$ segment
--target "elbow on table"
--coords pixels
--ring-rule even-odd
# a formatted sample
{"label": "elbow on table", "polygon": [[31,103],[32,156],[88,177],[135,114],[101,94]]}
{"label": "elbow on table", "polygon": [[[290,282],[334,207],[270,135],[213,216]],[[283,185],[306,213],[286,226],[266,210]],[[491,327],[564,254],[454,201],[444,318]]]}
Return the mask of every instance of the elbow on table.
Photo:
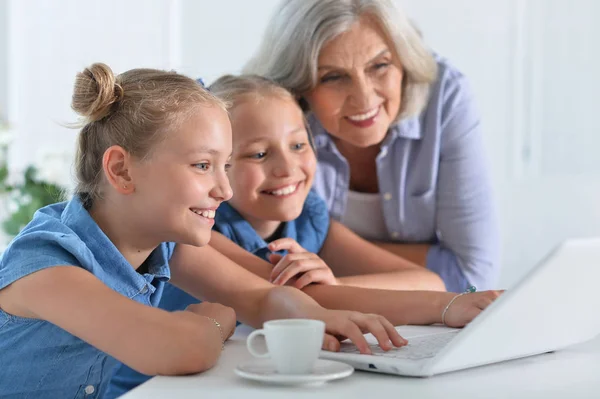
{"label": "elbow on table", "polygon": [[222,349],[220,342],[215,342],[214,337],[209,337],[205,335],[196,323],[182,323],[170,334],[171,342],[167,344],[161,355],[161,350],[155,351],[151,359],[138,359],[129,366],[142,374],[151,375],[169,375],[167,376],[194,374],[203,372],[212,368],[217,362],[220,356]]}
{"label": "elbow on table", "polygon": [[155,375],[175,376],[180,375],[185,375],[201,373],[210,369],[216,365],[219,356],[210,356],[204,351],[198,348],[188,348],[187,353],[181,355],[170,364],[156,364],[153,369]]}
{"label": "elbow on table", "polygon": [[207,353],[199,348],[187,348],[181,351],[177,356],[157,358],[150,362],[145,362],[129,366],[142,374],[153,376],[161,375],[166,376],[171,376],[195,374],[210,370],[216,363],[219,356],[207,356]]}

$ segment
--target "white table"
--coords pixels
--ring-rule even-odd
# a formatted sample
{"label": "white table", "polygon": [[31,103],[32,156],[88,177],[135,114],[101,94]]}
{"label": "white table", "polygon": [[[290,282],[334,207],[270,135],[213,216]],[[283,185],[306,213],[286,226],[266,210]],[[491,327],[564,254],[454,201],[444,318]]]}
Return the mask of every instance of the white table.
{"label": "white table", "polygon": [[268,385],[244,380],[233,373],[236,364],[252,359],[245,346],[245,338],[249,332],[248,327],[240,326],[237,332],[227,344],[224,352],[216,367],[202,374],[180,377],[156,377],[121,397],[125,399],[147,399],[170,398],[186,399],[229,398],[254,399],[275,398],[359,398],[364,399],[391,398],[441,398],[445,399],[486,398],[510,399],[517,398],[571,399],[578,398],[600,398],[600,337],[586,343],[558,352],[420,379],[357,371],[351,377],[314,387],[288,387]]}

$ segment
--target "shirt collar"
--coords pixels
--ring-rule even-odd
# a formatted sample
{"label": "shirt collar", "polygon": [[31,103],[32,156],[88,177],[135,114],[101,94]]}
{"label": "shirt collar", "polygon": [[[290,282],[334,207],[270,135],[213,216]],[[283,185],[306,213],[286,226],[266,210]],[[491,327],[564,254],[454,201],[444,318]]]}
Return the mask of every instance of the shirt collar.
{"label": "shirt collar", "polygon": [[[405,119],[392,125],[389,130],[387,135],[382,144],[384,145],[388,145],[392,143],[398,138],[418,140],[422,138],[421,122],[419,117],[415,117],[411,118]],[[308,122],[315,141],[315,147],[318,149],[333,145],[333,141],[331,137],[312,113],[310,113],[307,117]]]}
{"label": "shirt collar", "polygon": [[[105,270],[109,272],[113,272],[121,277],[128,276],[132,277],[137,283],[141,282],[138,277],[144,278],[133,269],[131,265],[118,250],[112,242],[100,228],[88,212],[83,206],[78,196],[74,196],[67,204],[61,216],[62,222],[72,230],[90,250],[93,254],[97,263]],[[165,245],[159,245],[150,255],[146,261],[148,266],[148,273],[158,279],[166,281],[170,278],[170,272],[168,264],[169,260]]]}
{"label": "shirt collar", "polygon": [[[216,225],[223,224],[228,224],[232,227],[232,232],[235,236],[235,241],[238,245],[255,254],[261,250],[268,250],[268,244],[244,218],[239,212],[226,202],[220,205],[216,213],[215,219]],[[288,237],[297,240],[297,233],[295,223],[291,222],[285,222],[281,237]]]}

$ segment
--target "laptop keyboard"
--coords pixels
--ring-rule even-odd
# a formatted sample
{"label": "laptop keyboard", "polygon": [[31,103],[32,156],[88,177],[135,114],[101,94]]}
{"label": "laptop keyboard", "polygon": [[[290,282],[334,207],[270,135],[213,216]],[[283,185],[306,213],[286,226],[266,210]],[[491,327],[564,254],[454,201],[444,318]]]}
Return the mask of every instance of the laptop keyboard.
{"label": "laptop keyboard", "polygon": [[[409,342],[406,346],[399,348],[394,348],[388,351],[384,351],[377,345],[370,345],[373,356],[381,356],[389,358],[405,359],[416,360],[434,357],[445,345],[455,337],[458,331],[452,331],[450,332],[407,338]],[[358,348],[353,343],[341,343],[340,352],[345,353],[359,354]]]}

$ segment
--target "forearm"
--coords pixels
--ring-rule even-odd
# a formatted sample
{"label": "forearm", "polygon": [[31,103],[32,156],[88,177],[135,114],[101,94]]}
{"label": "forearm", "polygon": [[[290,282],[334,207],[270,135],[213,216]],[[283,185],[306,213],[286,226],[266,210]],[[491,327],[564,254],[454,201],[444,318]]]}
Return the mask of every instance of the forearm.
{"label": "forearm", "polygon": [[152,347],[151,351],[147,350],[147,345],[143,348],[132,349],[132,361],[125,364],[147,375],[182,375],[201,372],[212,368],[216,363],[222,351],[222,338],[218,327],[208,318],[186,311],[169,313],[168,320],[159,320],[144,329],[145,339]]}
{"label": "forearm", "polygon": [[446,291],[444,283],[438,275],[426,269],[420,268],[412,268],[391,272],[350,276],[337,278],[338,282],[343,285],[366,288],[372,288],[388,290],[421,290]]}
{"label": "forearm", "polygon": [[275,319],[294,318],[319,318],[319,312],[324,309],[318,302],[305,292],[289,286],[273,286],[266,296],[264,303],[261,309],[261,323],[258,327],[262,326],[262,322]]}
{"label": "forearm", "polygon": [[404,325],[409,324],[422,325],[440,323],[442,311],[454,294],[426,291],[398,291],[374,289],[365,289],[356,287],[338,286],[327,286],[314,284],[304,288],[303,291],[309,295],[323,307],[329,309],[340,309],[379,314],[385,317],[394,325]]}
{"label": "forearm", "polygon": [[420,266],[425,267],[427,263],[427,256],[430,245],[428,244],[411,244],[399,243],[376,241],[372,241],[373,244],[413,263]]}
{"label": "forearm", "polygon": [[202,372],[212,367],[220,355],[222,344],[220,333],[216,325],[210,320],[188,311],[169,312],[135,303],[137,309],[116,309],[107,304],[105,312],[114,314],[112,325],[95,326],[94,335],[89,342],[108,353],[133,369],[147,375],[178,375]]}
{"label": "forearm", "polygon": [[[260,279],[261,286],[248,288],[244,283],[244,279],[238,280],[220,288],[213,284],[198,284],[198,279],[191,277],[193,274],[182,273],[182,268],[178,267],[176,272],[172,274],[171,283],[196,298],[207,301],[218,303],[235,309],[237,320],[243,323],[260,329],[265,319],[263,312],[268,299],[269,292],[273,286],[266,281]],[[224,257],[220,262],[231,262],[231,260]],[[251,275],[245,281],[259,277]],[[206,278],[204,282],[210,282]]]}
{"label": "forearm", "polygon": [[163,374],[182,374],[202,371],[212,366],[220,354],[220,338],[218,329],[210,321],[188,312],[171,313],[138,303],[115,292],[90,273],[80,268],[72,266],[58,266],[41,270],[25,277],[1,291],[3,309],[11,314],[48,321],[113,357],[139,372],[150,375]]}

